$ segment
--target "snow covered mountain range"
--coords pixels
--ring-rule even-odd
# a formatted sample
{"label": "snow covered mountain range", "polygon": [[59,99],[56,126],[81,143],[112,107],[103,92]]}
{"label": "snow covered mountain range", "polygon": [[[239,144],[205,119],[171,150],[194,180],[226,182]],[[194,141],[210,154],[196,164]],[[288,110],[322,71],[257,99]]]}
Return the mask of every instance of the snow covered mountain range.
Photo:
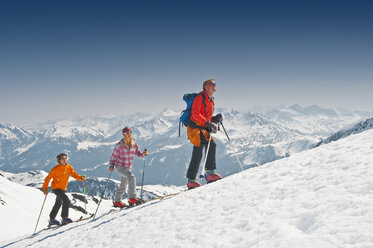
{"label": "snow covered mountain range", "polygon": [[[16,173],[34,170],[43,170],[48,172],[56,163],[56,155],[61,152],[66,152],[69,156],[69,161],[80,174],[104,178],[109,175],[108,166],[108,161],[115,145],[121,138],[121,129],[125,126],[131,127],[133,134],[141,149],[146,148],[150,151],[145,161],[141,159],[135,159],[134,170],[135,176],[140,180],[145,163],[145,184],[161,184],[184,185],[186,171],[191,157],[192,147],[186,136],[186,128],[182,127],[181,137],[178,137],[178,121],[179,113],[168,109],[155,115],[145,114],[138,114],[116,117],[88,117],[81,119],[56,121],[27,127],[16,127],[12,125],[0,125],[0,170]],[[217,109],[214,113],[222,113],[224,117],[224,125],[232,141],[245,168],[253,167],[306,150],[314,146],[321,140],[346,127],[373,116],[373,110],[361,111],[352,111],[323,109],[317,106],[302,107],[295,105],[290,107],[281,107],[271,108],[267,107],[255,108],[248,112],[237,111],[228,109]],[[240,169],[227,142],[225,135],[223,131],[216,133],[218,172],[225,176],[238,172]],[[119,179],[114,172],[114,179]]]}
{"label": "snow covered mountain range", "polygon": [[373,128],[373,118],[371,118],[364,121],[362,121],[354,125],[353,127],[342,130],[339,131],[329,137],[328,138],[321,141],[317,144],[316,143],[316,147],[321,145],[329,143],[351,135],[352,134],[356,134],[364,131]]}
{"label": "snow covered mountain range", "polygon": [[[373,192],[373,129],[368,129],[363,132],[269,163],[228,176],[219,181],[162,200],[150,202],[131,209],[110,213],[103,211],[109,206],[102,206],[102,211],[96,219],[74,223],[54,229],[32,234],[43,197],[40,191],[30,187],[17,184],[0,175],[0,202],[1,234],[0,246],[8,248],[17,247],[161,247],[255,247],[306,248],[323,247],[332,248],[373,247],[373,210],[372,206]],[[23,237],[13,238],[12,231],[17,232],[23,227]],[[51,206],[48,202],[43,218],[46,219]],[[19,217],[23,217],[21,225],[17,222]],[[24,202],[28,203],[26,208]]]}

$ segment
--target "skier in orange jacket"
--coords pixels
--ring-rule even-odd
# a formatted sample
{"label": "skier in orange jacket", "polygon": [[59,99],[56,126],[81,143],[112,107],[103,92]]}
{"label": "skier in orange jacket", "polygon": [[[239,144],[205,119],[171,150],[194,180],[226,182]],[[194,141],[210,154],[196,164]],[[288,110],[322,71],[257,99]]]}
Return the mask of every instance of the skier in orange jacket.
{"label": "skier in orange jacket", "polygon": [[70,175],[76,179],[83,182],[86,178],[84,175],[82,176],[75,172],[74,168],[69,164],[67,164],[67,155],[64,153],[60,153],[62,154],[57,155],[57,160],[59,164],[52,168],[48,175],[45,179],[43,186],[43,190],[44,194],[48,194],[48,186],[51,179],[53,179],[51,186],[52,190],[56,195],[56,199],[55,204],[50,213],[50,218],[49,225],[60,225],[60,222],[57,220],[55,218],[62,204],[62,210],[61,214],[62,220],[62,224],[72,223],[72,220],[68,216],[69,211],[70,201],[68,197],[65,193]]}

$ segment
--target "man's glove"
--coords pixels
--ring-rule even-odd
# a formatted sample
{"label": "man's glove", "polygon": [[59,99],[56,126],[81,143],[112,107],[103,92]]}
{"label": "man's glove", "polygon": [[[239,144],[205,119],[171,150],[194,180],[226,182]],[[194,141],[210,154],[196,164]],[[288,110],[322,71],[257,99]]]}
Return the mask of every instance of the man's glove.
{"label": "man's glove", "polygon": [[217,115],[212,117],[212,122],[216,124],[221,123],[219,122],[223,121],[223,116],[221,114],[217,114]]}
{"label": "man's glove", "polygon": [[215,133],[213,134],[217,133],[217,127],[216,125],[212,123],[208,120],[206,123],[206,131],[210,133]]}
{"label": "man's glove", "polygon": [[114,171],[114,166],[111,165],[109,168],[109,171],[112,172]]}

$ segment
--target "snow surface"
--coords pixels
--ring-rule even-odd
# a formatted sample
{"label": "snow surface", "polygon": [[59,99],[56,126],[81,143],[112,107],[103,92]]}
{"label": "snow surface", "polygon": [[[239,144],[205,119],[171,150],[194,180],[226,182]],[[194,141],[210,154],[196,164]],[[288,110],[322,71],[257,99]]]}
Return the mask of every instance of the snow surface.
{"label": "snow surface", "polygon": [[[0,241],[17,237],[26,233],[33,233],[44,200],[45,198],[45,202],[37,230],[40,230],[46,227],[49,219],[49,214],[55,202],[55,194],[48,194],[47,199],[41,191],[33,187],[25,186],[11,181],[0,175]],[[71,208],[70,207],[69,215],[73,220],[77,220],[82,216],[87,216],[82,213]],[[92,197],[88,197],[87,212],[90,213],[94,213],[97,205],[93,202]],[[99,212],[101,214],[106,213],[108,208],[113,204],[108,200],[103,200]],[[83,202],[76,202],[69,192],[68,194],[70,199],[75,206],[85,207]],[[60,219],[59,214],[56,219]],[[23,246],[14,246],[18,248]]]}
{"label": "snow surface", "polygon": [[[373,130],[368,131],[307,151],[227,177],[220,181],[159,201],[153,201],[135,208],[109,214],[104,214],[93,220],[75,223],[53,230],[44,231],[33,236],[29,235],[1,243],[2,247],[158,247],[300,247],[304,248],[331,247],[372,248],[373,244]],[[13,216],[0,222],[13,226]]]}
{"label": "snow surface", "polygon": [[[34,231],[37,219],[41,209],[44,198],[43,192],[39,190],[42,186],[43,182],[48,173],[40,170],[38,171],[31,171],[17,174],[0,171],[0,241],[6,240],[24,235]],[[86,205],[83,201],[84,195],[80,193],[67,193],[72,203],[76,207],[80,207],[80,209],[70,208],[69,215],[73,220],[89,216],[88,214],[81,212],[85,209],[92,215],[96,210],[100,197],[90,195],[86,197],[87,201]],[[144,185],[143,199],[151,199],[155,197],[176,193],[184,190],[184,187],[156,185]],[[46,199],[37,230],[38,231],[46,227],[49,219],[49,214],[55,202],[55,194],[49,194]],[[103,199],[99,208],[98,215],[104,214],[108,212],[112,205],[112,200]],[[106,182],[108,178],[96,178],[97,181],[101,180]],[[70,176],[69,185],[75,180]],[[140,192],[140,187],[137,187],[137,191]],[[112,180],[119,184],[120,181]],[[127,198],[122,201],[127,203]],[[56,218],[60,219],[59,213]],[[87,190],[92,193],[88,188],[87,184]],[[77,195],[81,197],[73,197]]]}
{"label": "snow surface", "polygon": [[27,151],[34,146],[37,142],[35,141],[33,142],[32,143],[25,146],[16,148],[14,151],[18,153],[18,155],[19,155]]}
{"label": "snow surface", "polygon": [[77,150],[89,150],[89,148],[97,148],[101,146],[112,146],[116,144],[118,142],[103,142],[105,143],[100,142],[86,141],[82,141],[84,142],[79,142],[77,145]]}
{"label": "snow surface", "polygon": [[[45,178],[47,177],[48,173],[42,170],[34,170],[36,171],[31,171],[20,173],[13,173],[0,171],[1,175],[2,174],[8,179],[13,182],[26,186],[31,186],[38,189],[41,189],[43,185]],[[71,182],[73,178],[70,178]]]}
{"label": "snow surface", "polygon": [[17,139],[17,136],[9,130],[7,129],[2,128],[1,130],[0,128],[0,137],[2,138],[11,139],[9,140],[13,139]]}

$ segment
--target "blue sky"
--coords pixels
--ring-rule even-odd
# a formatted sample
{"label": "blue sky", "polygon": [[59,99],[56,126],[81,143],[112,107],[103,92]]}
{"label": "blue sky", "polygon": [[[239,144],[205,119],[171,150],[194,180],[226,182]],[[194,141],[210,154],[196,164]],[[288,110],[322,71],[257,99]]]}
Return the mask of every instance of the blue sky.
{"label": "blue sky", "polygon": [[265,1],[183,1],[179,0],[167,1],[16,1],[0,1],[0,123],[11,123],[21,125],[58,118],[70,118],[76,116],[112,114],[118,115],[139,112],[158,112],[166,108],[181,110],[185,107],[182,97],[183,93],[200,91],[203,80],[214,77],[217,83],[216,102],[218,106],[243,109],[256,105],[298,104],[305,105],[317,104],[323,107],[342,107],[353,109],[373,106],[373,4],[369,1],[331,1]]}

